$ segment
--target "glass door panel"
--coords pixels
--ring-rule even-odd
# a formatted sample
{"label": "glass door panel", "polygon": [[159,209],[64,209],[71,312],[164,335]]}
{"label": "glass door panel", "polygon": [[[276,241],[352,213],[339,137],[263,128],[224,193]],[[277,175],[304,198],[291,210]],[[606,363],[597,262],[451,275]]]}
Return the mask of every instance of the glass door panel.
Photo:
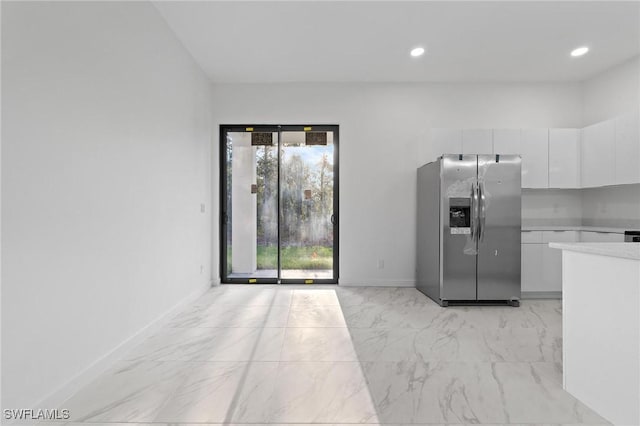
{"label": "glass door panel", "polygon": [[334,131],[318,131],[314,130],[281,131],[280,202],[280,232],[281,266],[280,277],[284,283],[288,280],[308,282],[309,283],[334,279],[334,158]]}
{"label": "glass door panel", "polygon": [[221,280],[225,283],[337,283],[338,275],[338,192],[338,175],[337,158],[338,126],[221,126],[221,161],[220,165],[221,199]]}
{"label": "glass door panel", "polygon": [[244,128],[240,131],[229,131],[222,134],[225,138],[224,157],[223,195],[222,234],[225,239],[222,270],[222,274],[224,282],[275,283],[278,278],[278,167],[278,132],[265,129]]}

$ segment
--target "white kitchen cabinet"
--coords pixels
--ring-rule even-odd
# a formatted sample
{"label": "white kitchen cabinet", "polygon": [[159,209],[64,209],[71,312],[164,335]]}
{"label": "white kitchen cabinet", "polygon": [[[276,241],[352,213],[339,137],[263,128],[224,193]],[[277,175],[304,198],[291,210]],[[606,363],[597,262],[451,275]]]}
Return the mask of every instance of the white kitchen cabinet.
{"label": "white kitchen cabinet", "polygon": [[522,290],[530,296],[534,293],[546,293],[545,296],[554,295],[559,295],[562,290],[562,262],[561,251],[549,247],[549,242],[576,242],[580,239],[579,231],[522,231],[521,236],[521,251],[522,255],[521,268],[521,278]]}
{"label": "white kitchen cabinet", "polygon": [[522,137],[521,153],[522,157],[522,188],[549,188],[548,160],[549,152],[548,148],[549,134],[549,129],[522,129],[521,137]]}
{"label": "white kitchen cabinet", "polygon": [[431,131],[431,145],[427,151],[428,155],[427,161],[433,161],[440,156],[444,154],[462,154],[462,129],[444,128],[433,128]]}
{"label": "white kitchen cabinet", "polygon": [[564,128],[566,129],[549,129],[549,188],[580,188],[580,129]]}
{"label": "white kitchen cabinet", "polygon": [[521,154],[521,129],[493,129],[493,153],[506,155],[511,154]]}
{"label": "white kitchen cabinet", "polygon": [[493,154],[493,144],[492,129],[464,129],[462,132],[462,154]]}
{"label": "white kitchen cabinet", "polygon": [[506,155],[511,154],[522,155],[522,188],[584,188],[620,184],[640,183],[640,115],[636,112],[579,129],[566,128],[538,129],[481,129],[431,128],[431,142],[426,151],[426,161],[432,161],[443,154],[478,154],[489,153]]}
{"label": "white kitchen cabinet", "polygon": [[543,231],[542,236],[542,241],[545,245],[551,242],[578,242],[580,238],[579,231],[563,230],[556,230],[552,231]]}
{"label": "white kitchen cabinet", "polygon": [[624,234],[620,233],[607,232],[585,231],[580,231],[580,242],[624,242]]}
{"label": "white kitchen cabinet", "polygon": [[615,184],[621,184],[640,183],[640,121],[638,113],[630,113],[615,119]]}
{"label": "white kitchen cabinet", "polygon": [[543,251],[542,253],[543,246],[541,243],[531,244],[525,243],[521,245],[521,292],[532,292],[541,291],[540,288],[544,280],[542,265],[543,259]]}
{"label": "white kitchen cabinet", "polygon": [[589,126],[585,127],[582,131],[581,156],[581,187],[595,187],[615,184],[615,125],[612,119]]}
{"label": "white kitchen cabinet", "polygon": [[562,292],[562,251],[549,247],[548,242],[542,245],[543,282],[540,287],[540,291],[551,292]]}
{"label": "white kitchen cabinet", "polygon": [[562,251],[555,249],[549,247],[549,243],[556,242],[577,242],[580,237],[578,231],[543,231],[543,237],[542,252],[543,282],[541,286],[541,291],[550,292],[562,292]]}
{"label": "white kitchen cabinet", "polygon": [[541,244],[543,240],[542,237],[543,232],[541,231],[522,231],[521,234],[521,243],[524,244]]}

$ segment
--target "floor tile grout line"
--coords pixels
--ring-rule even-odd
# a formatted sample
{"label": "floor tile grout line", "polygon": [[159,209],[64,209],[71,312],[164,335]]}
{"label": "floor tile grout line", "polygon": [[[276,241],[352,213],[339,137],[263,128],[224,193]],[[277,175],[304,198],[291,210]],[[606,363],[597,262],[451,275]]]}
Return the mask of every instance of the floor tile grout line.
{"label": "floor tile grout line", "polygon": [[[246,366],[234,393],[233,397],[226,410],[224,421],[224,424],[230,423],[236,411],[240,396],[240,393],[244,387],[252,365],[252,361],[249,361]],[[258,335],[251,353],[250,359],[253,359],[263,334],[265,327],[262,327]],[[272,304],[267,313],[267,319],[273,308]],[[277,292],[277,290],[274,294],[274,299]],[[279,362],[276,369],[279,369]],[[284,341],[284,335],[283,337],[283,343]]]}
{"label": "floor tile grout line", "polygon": [[[278,357],[278,361],[281,362],[282,360],[282,355],[284,348],[284,347],[286,340],[289,327],[289,322],[291,314],[291,306],[292,306],[295,294],[296,289],[292,289],[291,292],[291,298],[289,304],[289,310],[287,316],[287,320],[285,326],[285,330],[282,343],[280,348],[280,352]],[[280,367],[280,363],[278,366],[278,371]]]}
{"label": "floor tile grout line", "polygon": [[[180,380],[176,380],[177,384],[162,402],[162,403],[158,405],[156,412],[154,414],[153,421],[155,421],[157,417],[162,411],[162,410],[169,402],[171,398],[175,396],[178,390],[188,379],[188,373],[186,370],[186,366],[183,366],[184,370],[183,369],[184,377]],[[183,364],[187,364],[184,361]]]}

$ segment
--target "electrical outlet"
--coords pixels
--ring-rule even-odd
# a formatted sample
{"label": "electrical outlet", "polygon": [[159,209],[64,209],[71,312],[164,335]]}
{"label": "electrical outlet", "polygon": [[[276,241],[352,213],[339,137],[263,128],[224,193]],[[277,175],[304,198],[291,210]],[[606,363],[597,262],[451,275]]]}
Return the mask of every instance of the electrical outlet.
{"label": "electrical outlet", "polygon": [[377,268],[380,269],[384,269],[384,260],[381,259],[377,261]]}
{"label": "electrical outlet", "polygon": [[201,213],[204,213],[205,211],[205,204],[203,203],[201,203],[200,207]]}

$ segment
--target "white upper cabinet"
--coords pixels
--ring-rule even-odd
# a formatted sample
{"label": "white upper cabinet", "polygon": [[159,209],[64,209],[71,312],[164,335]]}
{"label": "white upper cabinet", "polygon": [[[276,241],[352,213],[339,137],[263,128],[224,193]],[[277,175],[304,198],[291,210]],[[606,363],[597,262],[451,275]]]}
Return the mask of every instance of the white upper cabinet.
{"label": "white upper cabinet", "polygon": [[491,129],[464,129],[462,133],[462,154],[493,154],[493,133]]}
{"label": "white upper cabinet", "polygon": [[549,188],[580,188],[580,129],[549,129]]}
{"label": "white upper cabinet", "polygon": [[581,187],[595,187],[615,184],[615,131],[614,120],[608,120],[584,128],[582,132],[581,160]]}
{"label": "white upper cabinet", "polygon": [[570,128],[484,129],[431,128],[431,143],[427,148],[427,161],[432,161],[444,154],[483,154],[520,155],[522,159],[522,188],[584,188],[620,184],[640,183],[640,114],[636,112],[579,129]]}
{"label": "white upper cabinet", "polygon": [[640,183],[640,122],[638,113],[623,115],[615,120],[615,184]]}
{"label": "white upper cabinet", "polygon": [[493,129],[493,149],[492,153],[505,155],[514,154],[521,154],[521,129]]}
{"label": "white upper cabinet", "polygon": [[444,154],[462,154],[462,129],[440,128],[433,128],[431,131],[431,145],[427,151],[428,155],[427,161],[433,161],[440,156]]}
{"label": "white upper cabinet", "polygon": [[548,162],[549,150],[549,129],[522,129],[521,134],[522,176],[522,188],[549,188]]}

